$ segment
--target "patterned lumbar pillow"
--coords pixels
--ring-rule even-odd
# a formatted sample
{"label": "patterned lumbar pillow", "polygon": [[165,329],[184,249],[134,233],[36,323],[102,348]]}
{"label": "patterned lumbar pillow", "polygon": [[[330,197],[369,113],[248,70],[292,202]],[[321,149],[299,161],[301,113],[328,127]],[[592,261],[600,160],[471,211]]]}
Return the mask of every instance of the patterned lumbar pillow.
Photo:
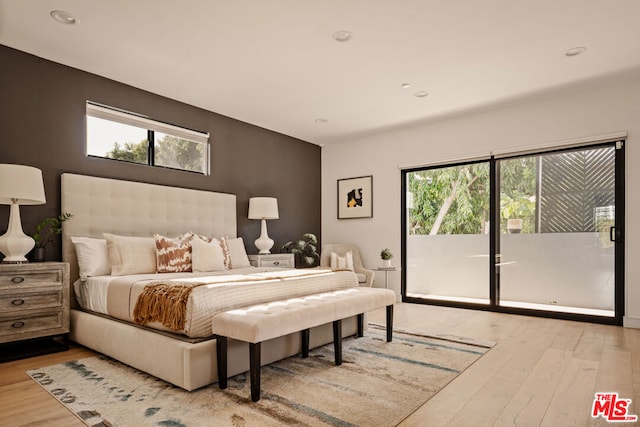
{"label": "patterned lumbar pillow", "polygon": [[194,237],[194,233],[188,232],[176,238],[171,238],[157,234],[154,234],[156,248],[157,268],[157,273],[180,272],[188,272],[192,271],[192,253],[191,242]]}

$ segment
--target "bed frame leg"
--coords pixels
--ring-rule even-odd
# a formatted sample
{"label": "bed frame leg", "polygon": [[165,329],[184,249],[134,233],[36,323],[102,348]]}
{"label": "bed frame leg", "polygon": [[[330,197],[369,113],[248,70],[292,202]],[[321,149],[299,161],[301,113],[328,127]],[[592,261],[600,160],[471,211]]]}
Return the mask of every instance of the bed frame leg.
{"label": "bed frame leg", "polygon": [[357,315],[357,337],[363,337],[364,333],[364,313],[362,313]]}
{"label": "bed frame leg", "polygon": [[342,365],[342,320],[337,320],[333,322],[333,333],[334,345],[335,361],[335,365]]}
{"label": "bed frame leg", "polygon": [[251,398],[254,403],[260,400],[260,385],[261,343],[259,342],[257,343],[249,343],[250,351],[250,370],[251,392]]}
{"label": "bed frame leg", "polygon": [[302,358],[307,358],[309,354],[309,348],[310,328],[309,330],[308,328],[301,331],[301,336]]}
{"label": "bed frame leg", "polygon": [[227,338],[220,336],[216,338],[217,367],[218,371],[218,380],[220,389],[227,389]]}
{"label": "bed frame leg", "polygon": [[386,341],[391,343],[392,339],[393,319],[393,311],[394,305],[390,305],[386,307]]}

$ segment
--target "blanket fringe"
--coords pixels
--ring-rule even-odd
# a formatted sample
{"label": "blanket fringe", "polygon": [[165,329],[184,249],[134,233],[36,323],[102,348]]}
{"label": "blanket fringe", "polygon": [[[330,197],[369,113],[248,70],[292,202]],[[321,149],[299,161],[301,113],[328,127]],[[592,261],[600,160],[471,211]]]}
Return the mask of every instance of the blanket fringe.
{"label": "blanket fringe", "polygon": [[188,298],[194,287],[199,284],[157,284],[145,287],[143,292],[138,299],[134,309],[134,321],[139,324],[143,325],[152,322],[160,322],[163,326],[175,331],[181,331],[184,327],[186,316],[186,305]]}

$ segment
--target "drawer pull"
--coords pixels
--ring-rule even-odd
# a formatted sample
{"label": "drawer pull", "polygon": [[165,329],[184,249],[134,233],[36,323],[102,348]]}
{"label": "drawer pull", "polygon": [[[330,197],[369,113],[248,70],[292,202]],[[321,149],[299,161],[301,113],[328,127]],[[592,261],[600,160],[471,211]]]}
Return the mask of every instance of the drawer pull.
{"label": "drawer pull", "polygon": [[275,261],[274,260],[273,265],[278,265],[281,263],[279,261]]}
{"label": "drawer pull", "polygon": [[22,321],[17,321],[12,324],[12,327],[17,329],[22,327],[26,324]]}
{"label": "drawer pull", "polygon": [[11,302],[12,305],[17,306],[23,305],[26,302],[22,299],[16,299]]}
{"label": "drawer pull", "polygon": [[10,280],[14,283],[17,284],[24,282],[25,278],[20,276],[15,276],[17,277],[14,277]]}

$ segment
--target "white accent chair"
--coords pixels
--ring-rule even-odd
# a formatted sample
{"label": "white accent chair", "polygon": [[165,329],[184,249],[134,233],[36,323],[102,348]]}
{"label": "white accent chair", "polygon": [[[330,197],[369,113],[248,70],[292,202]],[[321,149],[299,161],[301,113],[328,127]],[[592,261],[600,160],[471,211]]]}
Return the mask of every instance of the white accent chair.
{"label": "white accent chair", "polygon": [[331,267],[331,253],[334,252],[339,256],[344,257],[347,252],[352,251],[354,271],[358,277],[358,279],[360,286],[365,286],[372,287],[374,278],[374,271],[367,269],[364,267],[357,247],[351,244],[335,243],[329,243],[322,246],[320,261],[320,267]]}

